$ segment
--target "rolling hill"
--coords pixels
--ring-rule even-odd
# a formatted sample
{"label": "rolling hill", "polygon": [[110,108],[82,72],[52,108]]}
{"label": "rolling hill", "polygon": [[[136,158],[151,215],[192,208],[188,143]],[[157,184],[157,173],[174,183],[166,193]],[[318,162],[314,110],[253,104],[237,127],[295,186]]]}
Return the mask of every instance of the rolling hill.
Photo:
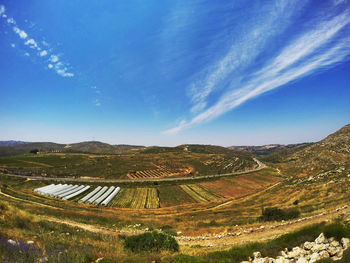
{"label": "rolling hill", "polygon": [[118,154],[132,149],[136,149],[143,148],[143,146],[123,145],[112,145],[96,141],[92,141],[84,142],[69,144],[61,144],[49,142],[32,142],[24,143],[26,142],[14,143],[9,143],[15,141],[3,141],[0,145],[0,156],[7,156],[23,154],[29,153],[33,150],[37,150],[40,152],[45,152],[82,153],[105,154]]}
{"label": "rolling hill", "polygon": [[294,173],[303,173],[307,175],[314,175],[325,172],[334,171],[346,171],[350,166],[350,125],[347,125],[320,141],[311,145],[305,147],[284,157],[282,161],[284,163],[283,166],[289,174]]}

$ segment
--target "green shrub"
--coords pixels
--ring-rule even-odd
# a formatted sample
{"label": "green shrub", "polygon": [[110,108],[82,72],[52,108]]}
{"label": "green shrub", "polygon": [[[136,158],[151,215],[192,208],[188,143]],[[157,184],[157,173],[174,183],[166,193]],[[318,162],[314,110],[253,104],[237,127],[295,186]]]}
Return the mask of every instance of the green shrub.
{"label": "green shrub", "polygon": [[124,247],[134,252],[158,252],[163,250],[167,250],[173,252],[179,251],[179,246],[176,240],[171,236],[163,233],[159,233],[155,231],[152,232],[148,232],[143,234],[126,237],[124,241]]}
{"label": "green shrub", "polygon": [[296,218],[300,216],[300,211],[296,208],[292,208],[287,210],[283,210],[279,208],[275,207],[273,207],[269,208],[263,209],[262,214],[259,218],[259,220],[264,221],[276,221],[287,220]]}
{"label": "green shrub", "polygon": [[332,223],[334,224],[327,225],[324,230],[324,234],[329,238],[330,237],[334,237],[339,241],[344,237],[350,237],[350,227],[345,225],[346,224],[338,223]]}

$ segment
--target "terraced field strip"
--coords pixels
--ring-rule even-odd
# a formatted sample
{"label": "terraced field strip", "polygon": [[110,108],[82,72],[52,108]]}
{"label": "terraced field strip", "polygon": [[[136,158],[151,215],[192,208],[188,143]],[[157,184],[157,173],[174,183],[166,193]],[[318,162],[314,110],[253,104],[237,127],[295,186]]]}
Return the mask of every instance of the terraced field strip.
{"label": "terraced field strip", "polygon": [[215,199],[221,198],[222,197],[218,195],[213,193],[207,189],[201,186],[202,185],[195,184],[190,185],[190,187],[197,193],[204,198],[209,201],[211,201]]}
{"label": "terraced field strip", "polygon": [[194,167],[169,168],[165,166],[158,166],[157,165],[158,169],[149,169],[140,171],[132,172],[127,174],[127,177],[131,179],[146,179],[150,178],[150,179],[174,176],[184,176],[192,172]]}
{"label": "terraced field strip", "polygon": [[123,208],[127,207],[131,207],[131,204],[134,199],[134,196],[136,192],[136,189],[134,188],[125,188],[120,191],[120,192],[112,202],[111,205],[113,207],[123,207]]}
{"label": "terraced field strip", "polygon": [[148,193],[148,189],[146,188],[136,188],[136,192],[134,196],[134,198],[131,204],[131,208],[142,209],[140,208],[145,208],[146,204],[147,195]]}
{"label": "terraced field strip", "polygon": [[158,192],[156,188],[148,188],[147,191],[147,195],[146,206],[144,207],[149,208],[159,208],[159,199]]}
{"label": "terraced field strip", "polygon": [[194,190],[192,189],[193,185],[181,185],[180,187],[188,194],[197,202],[205,202],[210,201],[208,200],[204,197],[202,196]]}

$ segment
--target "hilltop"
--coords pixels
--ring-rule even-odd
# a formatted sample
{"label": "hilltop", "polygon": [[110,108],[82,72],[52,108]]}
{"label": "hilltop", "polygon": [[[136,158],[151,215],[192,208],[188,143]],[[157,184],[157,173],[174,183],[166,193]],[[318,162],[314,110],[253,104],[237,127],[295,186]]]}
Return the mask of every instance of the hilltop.
{"label": "hilltop", "polygon": [[301,173],[307,175],[315,175],[320,173],[339,170],[340,171],[347,170],[350,166],[350,125],[347,125],[320,141],[297,150],[282,158],[280,162],[285,170],[288,174],[297,174]]}
{"label": "hilltop", "polygon": [[7,156],[30,153],[33,150],[37,150],[40,152],[58,152],[69,153],[67,152],[76,153],[82,153],[105,154],[117,154],[134,149],[144,148],[144,146],[126,145],[123,144],[119,145],[111,145],[106,143],[95,141],[91,141],[83,142],[68,144],[61,144],[50,142],[26,142],[6,141],[2,141],[0,144],[0,156]]}

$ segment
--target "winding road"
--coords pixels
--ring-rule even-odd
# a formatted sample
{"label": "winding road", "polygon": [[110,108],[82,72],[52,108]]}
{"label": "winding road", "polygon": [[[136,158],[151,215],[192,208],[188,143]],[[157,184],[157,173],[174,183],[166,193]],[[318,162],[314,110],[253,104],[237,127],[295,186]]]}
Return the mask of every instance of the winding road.
{"label": "winding road", "polygon": [[267,166],[257,159],[253,158],[258,165],[258,167],[250,170],[238,172],[223,174],[208,175],[202,176],[193,177],[171,178],[147,179],[139,179],[135,180],[125,179],[97,179],[77,178],[55,177],[30,176],[26,175],[6,174],[5,175],[13,177],[17,177],[22,178],[34,180],[58,181],[63,181],[91,183],[131,183],[154,182],[160,182],[183,181],[195,181],[199,180],[217,178],[236,175],[240,175],[258,171],[263,169]]}

